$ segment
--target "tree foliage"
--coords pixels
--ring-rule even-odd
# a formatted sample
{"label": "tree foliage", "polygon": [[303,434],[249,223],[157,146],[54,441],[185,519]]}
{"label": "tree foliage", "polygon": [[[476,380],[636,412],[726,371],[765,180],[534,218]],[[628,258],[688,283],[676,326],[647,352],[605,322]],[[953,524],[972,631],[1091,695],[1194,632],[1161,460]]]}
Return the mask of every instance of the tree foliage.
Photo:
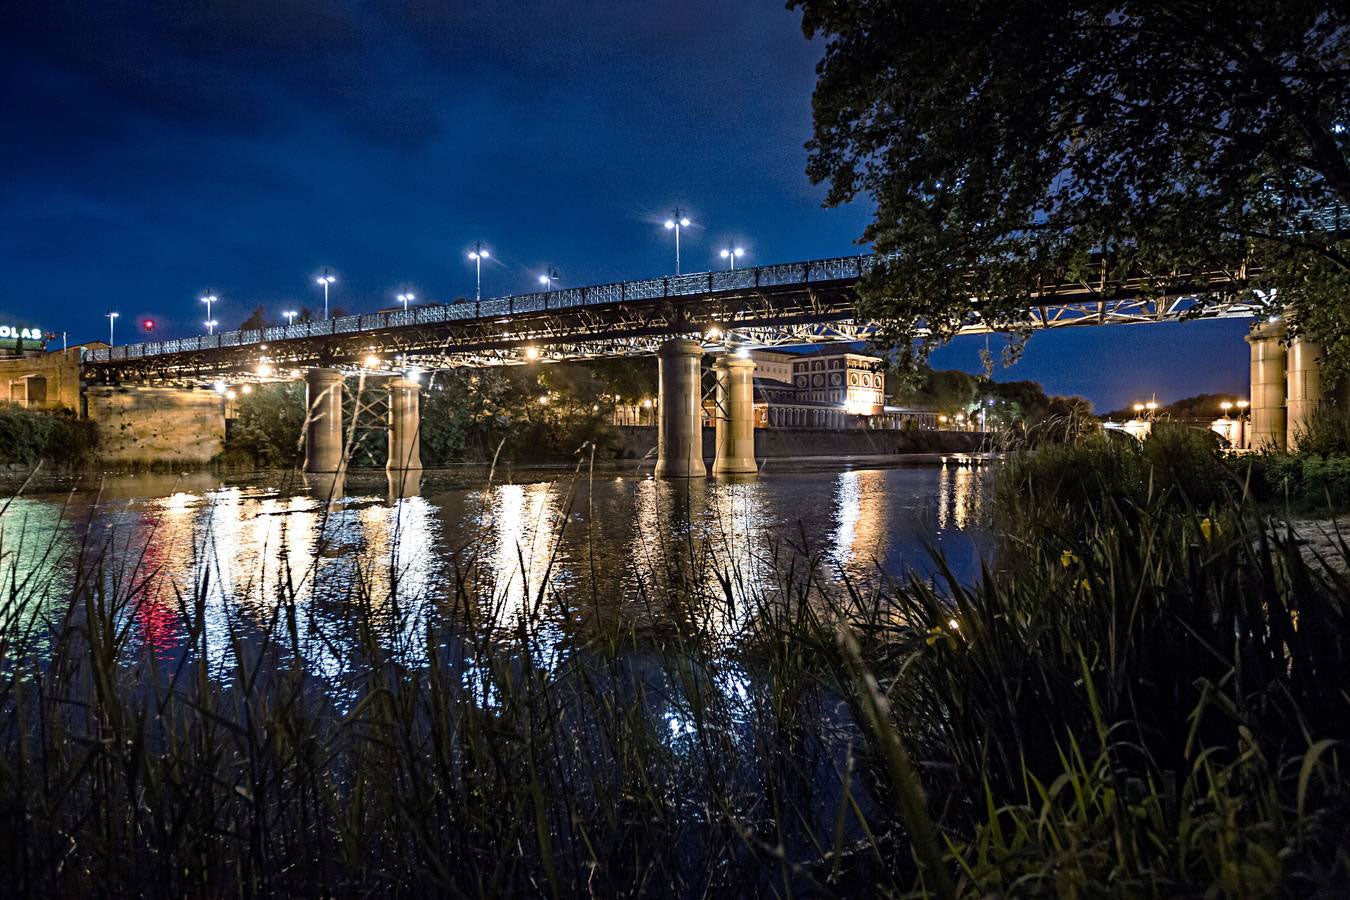
{"label": "tree foliage", "polygon": [[242,330],[260,329],[270,325],[265,308],[262,304],[258,304],[246,320],[243,321],[239,327]]}
{"label": "tree foliage", "polygon": [[1111,281],[1125,273],[1144,274],[1149,291],[1203,289],[1195,273],[1221,271],[1237,276],[1234,288],[1274,307],[1294,307],[1296,326],[1326,344],[1332,369],[1350,369],[1350,132],[1350,12],[1325,0],[1048,0],[789,0],[803,12],[805,33],[828,40],[816,89],[808,174],[829,186],[828,203],[840,204],[865,194],[876,203],[875,218],[862,237],[889,258],[859,288],[864,311],[887,323],[889,337],[903,348],[929,349],[978,315],[998,328],[1026,334],[1026,311],[1040,285],[1070,280],[1103,287],[1103,299],[1111,298]]}

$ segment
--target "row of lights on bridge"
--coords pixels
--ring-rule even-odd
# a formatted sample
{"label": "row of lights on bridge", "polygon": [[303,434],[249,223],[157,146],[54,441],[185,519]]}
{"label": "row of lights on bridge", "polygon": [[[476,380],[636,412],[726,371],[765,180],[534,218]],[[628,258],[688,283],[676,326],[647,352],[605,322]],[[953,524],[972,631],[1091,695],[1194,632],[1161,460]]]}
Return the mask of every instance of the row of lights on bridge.
{"label": "row of lights on bridge", "polygon": [[[691,225],[691,220],[677,206],[672,217],[665,220],[664,227],[675,234],[675,275],[680,274],[680,231]],[[474,263],[476,279],[475,300],[481,302],[482,261],[492,258],[490,249],[480,241],[475,241],[474,247],[467,252],[467,258]],[[324,321],[329,318],[330,289],[338,280],[326,266],[315,280],[316,285],[322,289],[324,301],[323,314]],[[206,307],[206,319],[203,323],[208,333],[213,335],[220,322],[212,316],[213,306],[220,301],[217,295],[209,293],[199,299]],[[738,261],[746,252],[743,247],[734,244],[720,249],[719,255],[733,271]],[[556,269],[550,265],[544,273],[538,276],[538,282],[547,291],[553,290],[560,277]],[[109,345],[115,344],[115,322],[121,313],[111,311],[105,315],[109,320]],[[406,313],[410,303],[416,301],[416,295],[410,292],[400,292],[396,296]],[[285,310],[281,314],[290,326],[299,315],[297,310]],[[148,333],[153,332],[155,325],[153,318],[142,321],[143,329]]]}

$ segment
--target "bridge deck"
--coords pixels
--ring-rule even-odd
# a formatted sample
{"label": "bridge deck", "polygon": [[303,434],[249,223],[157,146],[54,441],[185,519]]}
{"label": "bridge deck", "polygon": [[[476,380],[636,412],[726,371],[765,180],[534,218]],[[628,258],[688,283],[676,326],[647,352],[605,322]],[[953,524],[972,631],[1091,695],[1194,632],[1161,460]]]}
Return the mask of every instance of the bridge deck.
{"label": "bridge deck", "polygon": [[[742,346],[784,346],[867,339],[877,326],[856,319],[854,285],[878,262],[875,256],[852,256],[555,290],[265,328],[127,345],[87,353],[84,365],[91,380],[192,379],[250,371],[264,360],[280,369],[310,365],[356,365],[373,352],[386,360],[395,355],[425,367],[519,363],[527,346],[544,359],[569,359],[648,354],[663,339],[679,335],[699,335],[716,326]],[[1232,297],[1215,297],[1236,280],[1230,272],[1202,273],[1186,281],[1186,292],[1151,297],[1149,281],[1144,276],[1113,283],[1063,282],[1040,290],[1025,325],[1034,329],[1163,321],[1191,317],[1251,316],[1255,308]],[[963,332],[980,334],[990,329],[976,319]]]}

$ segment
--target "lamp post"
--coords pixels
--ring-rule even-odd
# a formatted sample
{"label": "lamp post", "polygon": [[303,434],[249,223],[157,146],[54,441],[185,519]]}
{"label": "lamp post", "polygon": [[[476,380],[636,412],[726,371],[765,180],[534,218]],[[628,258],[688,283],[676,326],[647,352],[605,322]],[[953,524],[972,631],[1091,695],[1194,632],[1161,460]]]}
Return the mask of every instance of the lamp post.
{"label": "lamp post", "polygon": [[560,277],[555,268],[550,266],[545,274],[539,275],[539,282],[544,286],[546,291],[551,291],[553,288],[553,282]]}
{"label": "lamp post", "polygon": [[106,315],[109,320],[110,326],[110,336],[109,345],[110,347],[114,346],[114,332],[115,320],[121,315],[117,312],[108,312]]}
{"label": "lamp post", "polygon": [[473,250],[469,251],[468,257],[475,262],[476,270],[476,290],[475,297],[476,301],[481,301],[481,264],[482,260],[491,257],[487,248],[483,247],[481,241],[476,241]]}
{"label": "lamp post", "polygon": [[[218,297],[212,294],[209,294],[202,297],[201,300],[207,306],[207,319],[212,321],[212,305],[216,302],[218,302]],[[212,326],[213,322],[209,321],[206,324],[208,325],[208,329]],[[209,329],[208,333],[213,333]]]}
{"label": "lamp post", "polygon": [[734,270],[737,257],[744,255],[744,250],[738,246],[734,248],[725,248],[720,251],[721,258],[728,260],[730,270]]}
{"label": "lamp post", "polygon": [[1223,412],[1224,418],[1231,418],[1230,413],[1234,405],[1232,402],[1225,401],[1220,404],[1221,409]]}
{"label": "lamp post", "polygon": [[293,310],[282,311],[282,316],[286,318],[288,326],[293,325],[294,321],[298,314],[298,312]]}
{"label": "lamp post", "polygon": [[403,309],[405,313],[408,311],[408,303],[416,299],[415,295],[411,293],[401,293],[397,295],[397,299],[403,304]]}
{"label": "lamp post", "polygon": [[675,207],[673,218],[665,220],[664,226],[668,230],[673,230],[675,237],[675,274],[680,275],[680,232],[682,228],[690,225],[690,220],[685,216],[680,208]]}
{"label": "lamp post", "polygon": [[329,319],[329,288],[336,280],[335,276],[331,275],[326,266],[323,274],[316,279],[316,283],[323,287],[324,295],[324,319]]}
{"label": "lamp post", "polygon": [[217,320],[211,319],[204,323],[208,330],[208,334],[214,334],[214,328],[219,324]]}

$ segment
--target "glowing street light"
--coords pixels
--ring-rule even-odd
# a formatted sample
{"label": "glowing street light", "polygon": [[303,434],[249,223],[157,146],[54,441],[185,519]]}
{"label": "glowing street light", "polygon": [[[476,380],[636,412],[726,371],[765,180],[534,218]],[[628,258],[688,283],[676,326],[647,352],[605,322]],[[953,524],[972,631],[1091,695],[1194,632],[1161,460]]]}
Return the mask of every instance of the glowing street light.
{"label": "glowing street light", "polygon": [[119,317],[120,313],[116,312],[108,312],[106,315],[109,320],[110,326],[110,338],[109,343],[110,347],[114,345],[114,332],[115,320]]}
{"label": "glowing street light", "polygon": [[532,346],[527,346],[524,351],[525,360],[533,362],[538,360],[540,356],[540,351],[538,347]]}
{"label": "glowing street light", "polygon": [[546,291],[551,291],[553,288],[553,283],[560,277],[555,268],[549,266],[547,273],[539,276],[539,282],[544,286]]}
{"label": "glowing street light", "polygon": [[1230,418],[1230,413],[1235,403],[1228,401],[1223,401],[1220,405],[1225,418]]}
{"label": "glowing street light", "polygon": [[[212,305],[218,301],[218,296],[209,293],[201,298],[202,303],[206,304],[207,312],[207,319],[212,320]],[[208,333],[214,333],[209,329],[213,327],[213,322],[207,321]]]}
{"label": "glowing street light", "polygon": [[208,334],[214,334],[214,328],[219,325],[218,321],[213,319],[209,319],[204,323],[208,330]]}
{"label": "glowing street light", "polygon": [[329,319],[329,288],[331,284],[335,283],[336,279],[329,271],[328,267],[325,267],[323,274],[316,279],[316,283],[322,286],[324,293],[324,319]]}
{"label": "glowing street light", "polygon": [[282,316],[286,318],[288,326],[293,325],[294,321],[298,314],[298,312],[293,310],[282,311]]}
{"label": "glowing street light", "polygon": [[410,301],[414,301],[416,298],[414,294],[410,293],[401,293],[397,295],[397,299],[403,304],[403,307],[405,314],[408,310],[408,305]]}
{"label": "glowing street light", "polygon": [[675,237],[675,274],[680,275],[680,236],[681,228],[687,227],[691,224],[689,219],[685,216],[680,208],[675,207],[673,218],[665,220],[664,227],[668,230],[673,230]]}
{"label": "glowing street light", "polygon": [[720,251],[721,258],[728,260],[730,269],[734,271],[737,257],[743,256],[745,252],[742,248],[738,247],[732,248],[725,248]]}
{"label": "glowing street light", "polygon": [[476,290],[475,297],[476,301],[481,301],[481,264],[482,260],[490,257],[489,250],[482,246],[482,241],[476,241],[473,250],[469,251],[468,257],[475,262],[476,270]]}

